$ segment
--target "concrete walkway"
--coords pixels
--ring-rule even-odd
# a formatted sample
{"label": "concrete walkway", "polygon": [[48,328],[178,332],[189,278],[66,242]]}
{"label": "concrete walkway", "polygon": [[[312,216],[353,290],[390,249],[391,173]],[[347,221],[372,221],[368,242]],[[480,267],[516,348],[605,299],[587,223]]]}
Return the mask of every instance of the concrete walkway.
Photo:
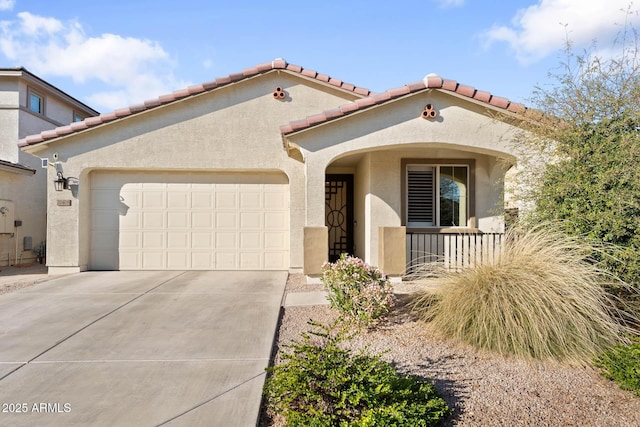
{"label": "concrete walkway", "polygon": [[0,425],[25,426],[89,425],[94,426],[256,426],[265,374],[264,369],[268,364],[287,276],[286,272],[194,272],[88,272],[58,278],[0,296],[0,404]]}

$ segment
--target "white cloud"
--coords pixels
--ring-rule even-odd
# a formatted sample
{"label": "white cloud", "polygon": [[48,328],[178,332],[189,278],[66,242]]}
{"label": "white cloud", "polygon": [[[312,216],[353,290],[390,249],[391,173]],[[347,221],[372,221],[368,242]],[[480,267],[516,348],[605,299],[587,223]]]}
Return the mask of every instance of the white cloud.
{"label": "white cloud", "polygon": [[435,0],[442,8],[457,7],[461,6],[464,4],[465,0]]}
{"label": "white cloud", "polygon": [[81,24],[75,21],[64,23],[54,18],[37,16],[27,12],[20,12],[17,21],[5,21],[0,23],[0,51],[9,59],[22,65],[44,78],[51,76],[71,77],[76,83],[92,83],[101,82],[107,89],[88,97],[89,103],[100,110],[111,110],[156,97],[189,84],[185,82],[177,81],[172,72],[174,65],[168,53],[156,42],[111,34],[103,34],[97,37],[90,37],[85,34]]}
{"label": "white cloud", "polygon": [[515,53],[519,61],[523,63],[535,62],[565,46],[567,38],[576,46],[585,46],[596,40],[603,45],[613,40],[627,20],[632,24],[640,24],[640,16],[634,7],[634,13],[626,14],[630,4],[630,0],[606,0],[596,1],[574,0],[539,0],[536,4],[524,9],[519,10],[509,26],[495,26],[488,30],[482,35],[488,45],[498,42],[506,42]]}
{"label": "white cloud", "polygon": [[15,0],[0,0],[0,10],[12,10],[15,4]]}

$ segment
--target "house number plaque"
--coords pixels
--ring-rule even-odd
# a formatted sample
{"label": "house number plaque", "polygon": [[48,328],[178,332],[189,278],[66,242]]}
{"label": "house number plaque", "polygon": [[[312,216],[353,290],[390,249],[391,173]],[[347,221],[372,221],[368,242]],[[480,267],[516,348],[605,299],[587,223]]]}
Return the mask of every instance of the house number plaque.
{"label": "house number plaque", "polygon": [[72,201],[70,200],[57,200],[57,206],[70,206],[72,205]]}

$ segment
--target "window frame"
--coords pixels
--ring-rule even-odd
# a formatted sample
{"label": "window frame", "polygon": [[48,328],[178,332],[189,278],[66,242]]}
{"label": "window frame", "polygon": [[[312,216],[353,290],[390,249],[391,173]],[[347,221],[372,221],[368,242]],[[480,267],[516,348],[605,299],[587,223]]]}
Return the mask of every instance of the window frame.
{"label": "window frame", "polygon": [[74,110],[73,109],[72,118],[72,123],[81,122],[86,118],[78,112]]}
{"label": "window frame", "polygon": [[[408,158],[401,160],[402,186],[401,190],[402,206],[402,225],[412,232],[477,232],[475,210],[475,159],[442,159],[420,158]],[[435,187],[439,189],[440,183],[439,171],[441,166],[456,166],[467,167],[467,226],[408,226],[408,171],[410,166],[431,166],[435,168],[434,179],[437,181]],[[434,194],[435,201],[434,206],[434,218],[437,224],[439,213],[439,198]]]}
{"label": "window frame", "polygon": [[[41,93],[29,87],[27,91],[27,108],[31,113],[44,116],[46,109],[45,103],[46,105],[46,97]],[[32,97],[37,97],[40,101],[40,107],[39,111],[33,109]]]}

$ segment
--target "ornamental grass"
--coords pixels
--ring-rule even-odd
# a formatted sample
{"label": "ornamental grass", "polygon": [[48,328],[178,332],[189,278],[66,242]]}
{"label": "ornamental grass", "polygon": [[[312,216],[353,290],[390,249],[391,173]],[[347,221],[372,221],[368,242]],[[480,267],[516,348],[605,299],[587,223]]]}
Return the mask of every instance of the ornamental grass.
{"label": "ornamental grass", "polygon": [[548,224],[531,228],[514,227],[506,233],[500,256],[493,260],[476,264],[459,271],[446,270],[441,263],[432,263],[424,266],[417,281],[434,280],[439,284],[432,290],[417,293],[412,303],[413,311],[438,332],[445,336],[483,350],[527,359],[586,364],[603,351],[624,340],[624,333],[629,331],[624,322],[633,316],[617,308],[615,298],[606,291],[615,281],[618,288],[622,284],[593,262],[591,256],[598,248],[581,239],[567,236]]}

